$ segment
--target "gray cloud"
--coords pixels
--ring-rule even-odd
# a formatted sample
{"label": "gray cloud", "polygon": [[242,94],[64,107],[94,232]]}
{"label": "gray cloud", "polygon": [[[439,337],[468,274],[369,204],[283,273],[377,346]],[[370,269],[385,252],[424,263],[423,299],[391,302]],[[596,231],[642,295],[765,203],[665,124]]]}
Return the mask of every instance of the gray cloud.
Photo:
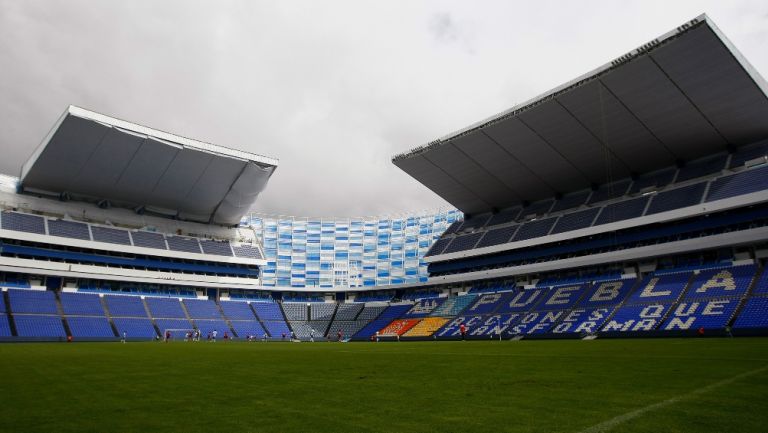
{"label": "gray cloud", "polygon": [[0,0],[0,145],[3,151],[0,172],[14,174],[69,103],[170,132],[279,158],[281,164],[257,205],[257,210],[272,213],[324,216],[371,215],[437,207],[446,203],[392,165],[389,157],[503,110],[596,67],[705,11],[711,16],[759,72],[768,73],[768,54],[763,49],[768,31],[760,22],[766,11],[761,2],[613,2],[538,2],[536,6],[502,1],[477,4],[465,2],[241,2],[137,1],[125,2]]}

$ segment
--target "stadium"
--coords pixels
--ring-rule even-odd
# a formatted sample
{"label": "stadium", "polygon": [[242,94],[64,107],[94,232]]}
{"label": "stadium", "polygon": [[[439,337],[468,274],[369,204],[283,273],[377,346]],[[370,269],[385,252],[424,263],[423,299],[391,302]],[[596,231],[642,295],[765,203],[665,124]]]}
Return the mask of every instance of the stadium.
{"label": "stadium", "polygon": [[393,164],[455,208],[388,216],[328,218],[265,215],[251,210],[279,167],[279,159],[208,143],[73,106],[67,108],[15,176],[4,175],[0,184],[0,356],[4,372],[0,430],[15,431],[592,431],[765,431],[768,421],[763,407],[768,389],[768,84],[705,14],[587,73],[499,114],[392,157]]}

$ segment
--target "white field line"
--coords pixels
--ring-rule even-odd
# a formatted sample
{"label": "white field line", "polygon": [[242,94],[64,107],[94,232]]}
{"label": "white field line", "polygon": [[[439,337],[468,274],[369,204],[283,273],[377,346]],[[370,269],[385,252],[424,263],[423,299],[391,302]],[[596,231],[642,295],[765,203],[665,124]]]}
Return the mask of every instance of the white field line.
{"label": "white field line", "polygon": [[628,412],[582,430],[580,433],[598,433],[608,431],[620,424],[650,412],[673,404],[685,399],[691,398],[706,393],[715,389],[732,383],[739,380],[768,370],[768,365],[760,368],[736,375],[731,377],[694,390],[686,394],[681,395]]}

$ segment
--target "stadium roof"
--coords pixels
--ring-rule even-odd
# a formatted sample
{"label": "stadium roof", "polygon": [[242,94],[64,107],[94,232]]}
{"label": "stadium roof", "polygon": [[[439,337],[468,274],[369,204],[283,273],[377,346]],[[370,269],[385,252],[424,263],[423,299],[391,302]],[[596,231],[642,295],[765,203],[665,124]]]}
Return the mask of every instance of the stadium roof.
{"label": "stadium roof", "polygon": [[768,137],[768,84],[738,52],[706,15],[702,15],[670,32],[576,79],[502,113],[393,158],[393,163],[465,213],[483,213],[578,190],[614,180],[648,172],[722,151]]}
{"label": "stadium roof", "polygon": [[234,226],[251,207],[276,168],[278,160],[178,136],[113,118],[70,105],[45,139],[23,166],[20,177],[21,190],[29,192],[65,194],[74,199],[93,201],[107,201],[112,205],[149,210],[186,220]]}

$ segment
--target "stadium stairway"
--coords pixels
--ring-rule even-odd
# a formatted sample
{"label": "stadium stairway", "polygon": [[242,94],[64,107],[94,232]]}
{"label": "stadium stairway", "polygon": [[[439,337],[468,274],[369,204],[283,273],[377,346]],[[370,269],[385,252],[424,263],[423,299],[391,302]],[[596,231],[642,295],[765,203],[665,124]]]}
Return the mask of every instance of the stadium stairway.
{"label": "stadium stairway", "polygon": [[[324,336],[328,341],[332,337],[329,335],[331,332],[331,325],[334,323],[336,315],[338,311],[338,303],[335,307],[330,319],[329,323]],[[311,315],[311,310],[310,313]]]}
{"label": "stadium stairway", "polygon": [[59,317],[61,318],[66,335],[70,337],[72,336],[72,332],[64,314],[64,311],[61,303],[60,292],[54,290],[54,295],[56,306],[58,313]]}
{"label": "stadium stairway", "polygon": [[7,319],[9,324],[10,332],[11,336],[19,336],[16,329],[15,322],[12,318],[13,317],[12,312],[12,305],[11,307],[9,296],[7,290],[2,292],[3,299],[6,309]]}
{"label": "stadium stairway", "polygon": [[115,335],[122,337],[119,332],[117,327],[114,322],[111,316],[111,312],[109,310],[104,297],[103,296],[99,296],[99,300],[102,307],[104,311],[105,316],[107,319]]}
{"label": "stadium stairway", "polygon": [[745,294],[741,297],[740,302],[733,314],[727,322],[727,326],[732,327],[734,323],[739,316],[751,297],[755,287],[758,283],[765,272],[765,268],[758,268]]}
{"label": "stadium stairway", "polygon": [[223,319],[225,324],[226,324],[230,331],[230,334],[234,337],[238,338],[242,338],[242,337],[238,335],[235,331],[234,327],[229,318],[225,315],[219,302],[215,302],[215,305],[217,310]]}
{"label": "stadium stairway", "polygon": [[620,309],[625,306],[633,293],[638,289],[642,282],[643,278],[635,277],[635,282],[629,290],[627,295],[617,304],[613,305],[613,310],[605,319],[602,325],[598,328],[598,332],[606,323],[609,323]]}
{"label": "stadium stairway", "polygon": [[261,326],[265,333],[269,334],[270,337],[273,337],[269,332],[264,322],[261,318],[256,312],[254,308],[252,303],[248,303],[248,306],[254,316],[256,321],[258,321],[259,325]]}

